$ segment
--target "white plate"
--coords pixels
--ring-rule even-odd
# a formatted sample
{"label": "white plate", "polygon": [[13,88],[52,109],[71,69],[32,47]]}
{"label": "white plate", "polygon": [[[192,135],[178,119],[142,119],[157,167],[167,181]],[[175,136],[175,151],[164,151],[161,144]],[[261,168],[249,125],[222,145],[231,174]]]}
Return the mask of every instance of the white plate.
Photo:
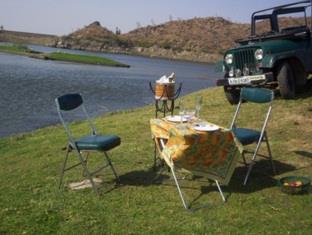
{"label": "white plate", "polygon": [[[173,122],[181,122],[181,116],[179,115],[175,115],[171,116],[167,116],[166,119],[167,120]],[[186,122],[188,119],[185,115],[184,117],[183,115],[182,122]]]}
{"label": "white plate", "polygon": [[193,126],[193,130],[194,129],[198,131],[215,131],[219,129],[220,127],[216,125],[212,124],[196,124]]}

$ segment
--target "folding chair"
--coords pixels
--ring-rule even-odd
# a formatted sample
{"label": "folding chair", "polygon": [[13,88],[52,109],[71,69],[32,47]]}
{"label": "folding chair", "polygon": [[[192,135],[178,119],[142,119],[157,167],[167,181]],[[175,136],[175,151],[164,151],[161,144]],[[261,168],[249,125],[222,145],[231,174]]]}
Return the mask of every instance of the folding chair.
{"label": "folding chair", "polygon": [[[272,102],[274,98],[274,94],[271,90],[263,88],[241,88],[240,99],[230,127],[238,140],[245,146],[251,144],[256,143],[256,148],[252,153],[253,155],[251,161],[247,164],[245,156],[247,152],[245,148],[242,155],[244,163],[247,168],[247,172],[244,181],[244,185],[246,185],[250,174],[256,159],[260,147],[262,142],[265,141],[267,146],[268,154],[267,158],[271,159],[272,168],[275,175],[276,172],[272,157],[271,150],[266,130],[266,128],[272,108]],[[244,101],[253,103],[258,104],[267,105],[268,109],[267,113],[266,113],[264,122],[261,129],[257,130],[245,128],[240,128],[236,127],[236,122],[241,106]],[[265,156],[260,155],[264,158]]]}
{"label": "folding chair", "polygon": [[[100,171],[107,167],[110,167],[116,179],[116,182],[119,182],[119,178],[107,153],[110,150],[120,145],[121,141],[119,137],[114,135],[97,135],[95,127],[90,118],[87,112],[83,103],[83,100],[80,94],[66,94],[55,99],[56,104],[59,117],[65,129],[69,141],[67,147],[65,159],[61,172],[61,175],[59,185],[59,189],[63,183],[64,172],[69,170],[77,166],[82,165],[84,175],[90,182],[95,193],[99,196],[99,193],[94,181],[93,176]],[[91,134],[80,138],[79,139],[75,139],[66,122],[65,121],[63,113],[75,110],[79,108],[81,108],[86,118],[91,129]],[[89,153],[93,151],[99,151],[104,153],[104,158],[105,164],[101,166],[97,169],[92,172],[88,169],[87,162]],[[66,166],[70,151],[76,152],[79,161],[80,162],[76,164],[69,167]],[[85,157],[83,153],[87,153]]]}

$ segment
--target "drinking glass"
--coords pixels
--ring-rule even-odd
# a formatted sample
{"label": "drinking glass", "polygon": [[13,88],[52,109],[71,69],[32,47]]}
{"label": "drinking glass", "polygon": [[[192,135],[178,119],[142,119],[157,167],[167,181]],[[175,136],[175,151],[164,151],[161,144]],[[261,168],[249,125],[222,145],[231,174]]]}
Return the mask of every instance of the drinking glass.
{"label": "drinking glass", "polygon": [[185,115],[185,107],[182,100],[180,100],[179,103],[179,113],[181,120],[180,118],[181,125],[183,123],[183,119]]}
{"label": "drinking glass", "polygon": [[195,114],[196,113],[194,109],[187,109],[186,111],[185,109],[185,114],[187,118],[188,123],[189,122],[192,122],[194,120]]}
{"label": "drinking glass", "polygon": [[203,100],[202,96],[198,96],[196,97],[196,101],[195,112],[196,110],[195,115],[198,120],[200,117],[200,112],[203,101]]}

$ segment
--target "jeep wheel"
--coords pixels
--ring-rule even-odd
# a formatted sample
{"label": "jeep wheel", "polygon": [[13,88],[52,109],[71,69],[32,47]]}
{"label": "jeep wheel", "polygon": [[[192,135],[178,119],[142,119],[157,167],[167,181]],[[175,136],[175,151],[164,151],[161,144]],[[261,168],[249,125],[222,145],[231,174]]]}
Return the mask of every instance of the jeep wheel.
{"label": "jeep wheel", "polygon": [[305,86],[307,81],[307,75],[304,68],[300,62],[296,61],[292,61],[292,67],[294,74],[296,89],[296,93],[304,91]]}
{"label": "jeep wheel", "polygon": [[224,86],[224,89],[225,95],[230,104],[235,105],[233,104],[238,104],[240,96],[240,89],[238,88],[228,86]]}
{"label": "jeep wheel", "polygon": [[285,99],[293,99],[295,96],[295,83],[292,69],[288,62],[283,62],[279,68],[278,67],[277,79],[281,96]]}

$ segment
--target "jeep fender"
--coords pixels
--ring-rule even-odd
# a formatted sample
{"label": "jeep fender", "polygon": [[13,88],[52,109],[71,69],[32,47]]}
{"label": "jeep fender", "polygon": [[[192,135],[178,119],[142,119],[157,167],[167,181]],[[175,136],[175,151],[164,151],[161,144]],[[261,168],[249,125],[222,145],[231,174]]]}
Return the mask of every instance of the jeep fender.
{"label": "jeep fender", "polygon": [[302,58],[298,57],[296,52],[294,50],[292,53],[288,52],[287,53],[283,53],[276,55],[276,53],[273,57],[273,55],[266,55],[263,59],[261,66],[261,68],[266,69],[271,69],[276,68],[277,65],[281,62],[286,60],[291,62],[291,61],[295,60],[298,61],[304,68],[304,62],[300,59]]}

